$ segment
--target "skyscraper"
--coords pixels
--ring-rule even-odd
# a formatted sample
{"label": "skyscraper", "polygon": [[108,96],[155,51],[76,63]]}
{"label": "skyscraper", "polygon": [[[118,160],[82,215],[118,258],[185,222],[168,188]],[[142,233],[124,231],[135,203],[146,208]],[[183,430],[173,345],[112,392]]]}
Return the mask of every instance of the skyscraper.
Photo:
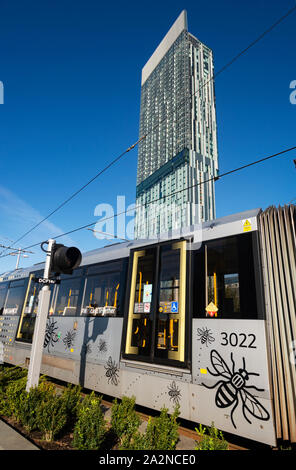
{"label": "skyscraper", "polygon": [[138,153],[136,204],[135,238],[149,238],[153,235],[215,218],[214,181],[196,186],[196,184],[216,176],[218,169],[216,116],[213,78],[213,55],[211,50],[187,31],[187,12],[183,10],[142,70],[140,124],[140,137],[144,138],[139,142]]}

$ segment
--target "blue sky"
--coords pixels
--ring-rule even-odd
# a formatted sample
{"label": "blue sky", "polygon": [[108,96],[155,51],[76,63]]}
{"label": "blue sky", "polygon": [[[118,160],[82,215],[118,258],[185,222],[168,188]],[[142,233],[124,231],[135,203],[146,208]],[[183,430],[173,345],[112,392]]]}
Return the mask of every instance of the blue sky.
{"label": "blue sky", "polygon": [[[182,9],[187,9],[189,31],[213,49],[216,72],[295,4],[295,0],[238,2],[233,0],[193,1],[105,2],[90,0],[27,1],[3,0],[0,4],[0,80],[4,85],[4,104],[0,106],[0,244],[18,238],[92,177],[97,172],[138,139],[141,70]],[[296,106],[290,103],[290,83],[296,79],[296,11],[217,78],[215,83],[217,107],[219,162],[221,173],[254,160],[296,145]],[[296,151],[284,156],[224,178],[216,183],[217,217],[257,207],[284,204],[296,197],[294,158]],[[116,195],[125,195],[127,206],[135,200],[137,149],[134,149],[51,218],[21,241],[23,247],[96,220],[95,207],[101,203],[111,204],[116,212]],[[64,244],[74,244],[84,251],[104,245],[106,241],[99,241],[87,229],[60,240]],[[21,266],[27,266],[44,259],[38,246],[30,258],[21,260]],[[0,259],[0,272],[13,268],[17,260],[10,256]]]}

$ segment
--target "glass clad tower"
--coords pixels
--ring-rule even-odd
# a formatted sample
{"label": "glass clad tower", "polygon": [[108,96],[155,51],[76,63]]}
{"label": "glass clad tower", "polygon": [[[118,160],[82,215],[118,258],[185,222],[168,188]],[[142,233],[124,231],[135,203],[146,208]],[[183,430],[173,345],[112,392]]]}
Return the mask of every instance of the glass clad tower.
{"label": "glass clad tower", "polygon": [[193,186],[218,174],[218,168],[215,100],[213,79],[213,56],[211,50],[187,31],[187,11],[183,11],[142,70],[140,125],[140,137],[144,137],[139,144],[138,159],[136,205],[135,238],[148,238],[164,232],[215,218],[214,182]]}

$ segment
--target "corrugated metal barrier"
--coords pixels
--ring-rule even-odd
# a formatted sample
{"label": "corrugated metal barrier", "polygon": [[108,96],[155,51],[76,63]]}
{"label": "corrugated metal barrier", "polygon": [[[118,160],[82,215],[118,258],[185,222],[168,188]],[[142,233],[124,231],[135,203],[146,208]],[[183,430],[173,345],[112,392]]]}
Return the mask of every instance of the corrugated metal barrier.
{"label": "corrugated metal barrier", "polygon": [[276,208],[271,206],[259,215],[259,227],[261,238],[262,261],[263,267],[267,328],[267,333],[269,353],[270,373],[272,385],[277,438],[296,443],[296,333],[296,234],[295,230],[296,220],[296,210],[295,205]]}

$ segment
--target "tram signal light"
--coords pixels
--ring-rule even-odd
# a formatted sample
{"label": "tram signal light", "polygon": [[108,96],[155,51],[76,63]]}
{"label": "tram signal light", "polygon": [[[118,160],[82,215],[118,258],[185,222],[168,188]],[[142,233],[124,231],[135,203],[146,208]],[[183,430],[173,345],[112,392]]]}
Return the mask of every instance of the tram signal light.
{"label": "tram signal light", "polygon": [[72,274],[74,269],[78,267],[81,263],[82,257],[81,253],[79,249],[75,247],[67,247],[62,244],[58,244],[54,243],[52,247],[51,254],[51,262],[50,271],[56,274]]}

